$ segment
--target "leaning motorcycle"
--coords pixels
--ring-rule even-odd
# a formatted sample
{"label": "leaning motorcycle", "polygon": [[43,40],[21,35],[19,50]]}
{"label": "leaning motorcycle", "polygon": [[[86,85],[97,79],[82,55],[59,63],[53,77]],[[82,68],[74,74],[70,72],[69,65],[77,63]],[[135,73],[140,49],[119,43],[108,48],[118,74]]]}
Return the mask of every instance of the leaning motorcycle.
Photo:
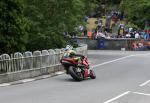
{"label": "leaning motorcycle", "polygon": [[61,63],[64,67],[68,75],[69,73],[73,79],[77,81],[81,81],[89,77],[92,79],[95,79],[96,77],[96,76],[93,70],[89,69],[89,65],[88,61],[86,57],[82,58],[82,59],[80,63],[76,60],[72,58],[62,58],[60,61]]}

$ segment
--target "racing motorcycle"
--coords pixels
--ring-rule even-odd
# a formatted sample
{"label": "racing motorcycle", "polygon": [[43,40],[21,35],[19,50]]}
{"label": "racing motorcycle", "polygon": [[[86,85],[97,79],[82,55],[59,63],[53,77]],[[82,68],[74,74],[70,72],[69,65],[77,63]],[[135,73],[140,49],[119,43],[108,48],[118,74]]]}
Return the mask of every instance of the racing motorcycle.
{"label": "racing motorcycle", "polygon": [[96,77],[96,76],[93,70],[89,69],[89,65],[88,61],[86,57],[82,57],[80,64],[77,60],[76,60],[73,58],[62,58],[60,61],[62,65],[63,65],[65,69],[67,74],[70,74],[73,79],[77,81],[81,81],[85,79],[90,77],[91,79],[95,79]]}

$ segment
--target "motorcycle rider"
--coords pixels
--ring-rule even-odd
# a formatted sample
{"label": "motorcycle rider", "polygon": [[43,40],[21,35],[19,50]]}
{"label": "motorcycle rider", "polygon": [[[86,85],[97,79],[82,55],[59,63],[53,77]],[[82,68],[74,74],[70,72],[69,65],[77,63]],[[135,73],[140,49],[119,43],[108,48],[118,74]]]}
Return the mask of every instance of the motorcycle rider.
{"label": "motorcycle rider", "polygon": [[[67,45],[65,49],[64,55],[62,56],[61,63],[62,63],[65,68],[66,72],[66,74],[70,74],[73,78],[74,79],[80,81],[84,79],[85,78],[90,77],[91,79],[95,79],[96,77],[96,76],[93,70],[91,70],[91,67],[90,69],[89,64],[86,57],[85,56],[81,54],[77,54],[75,50],[74,48],[73,50],[73,47],[69,45]],[[70,62],[69,65],[68,66],[68,62]],[[72,68],[70,68],[70,66],[74,67]],[[73,64],[70,65],[70,63],[71,63]],[[64,62],[62,62],[63,61],[64,59]]]}
{"label": "motorcycle rider", "polygon": [[[75,50],[71,45],[67,45],[65,49],[65,54],[64,52],[63,58],[72,58],[78,62],[78,66],[82,66],[82,63],[81,65],[83,58],[84,60],[85,56],[81,54],[77,54]],[[68,75],[68,70],[67,73]]]}
{"label": "motorcycle rider", "polygon": [[71,45],[67,45],[65,49],[65,54],[64,52],[63,58],[73,58],[73,59],[78,61],[79,62],[83,61],[81,60],[84,59],[85,56],[81,54],[77,54],[75,50]]}

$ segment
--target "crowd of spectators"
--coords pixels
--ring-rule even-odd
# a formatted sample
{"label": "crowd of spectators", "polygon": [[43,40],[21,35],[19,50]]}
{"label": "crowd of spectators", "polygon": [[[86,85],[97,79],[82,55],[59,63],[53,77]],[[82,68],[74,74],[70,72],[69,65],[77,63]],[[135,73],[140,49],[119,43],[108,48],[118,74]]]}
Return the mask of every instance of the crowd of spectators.
{"label": "crowd of spectators", "polygon": [[[150,39],[150,29],[149,31],[147,30],[148,31],[144,30],[140,30],[136,28],[132,27],[126,27],[126,22],[124,18],[123,13],[119,12],[114,11],[116,12],[111,12],[111,14],[106,17],[106,23],[105,27],[104,25],[101,24],[103,24],[102,21],[99,23],[98,23],[97,28],[93,31],[92,32],[94,36],[95,39],[102,37],[107,38],[105,39],[114,38],[129,38],[142,39],[146,40]],[[112,28],[114,28],[115,26],[115,31],[116,31],[114,34]],[[99,20],[97,21],[99,22]]]}
{"label": "crowd of spectators", "polygon": [[[87,30],[86,27],[85,27],[81,25],[76,28],[74,28],[76,29],[72,32],[68,34],[72,37],[82,36],[83,37],[88,37],[92,39],[98,39],[102,37],[103,38],[109,39],[112,38],[129,38],[142,39],[146,40],[150,39],[150,31],[140,30],[136,29],[133,27],[126,27],[126,22],[124,18],[124,16],[122,12],[115,11],[111,11],[111,12],[107,14],[105,20],[106,18],[106,23],[104,24],[101,18],[97,18],[97,21],[95,22],[97,25],[97,27],[92,29],[93,30]],[[84,18],[84,22],[88,22],[88,18],[89,19],[86,15]],[[112,28],[114,28],[115,26],[115,32],[114,34]],[[67,33],[64,33],[64,35],[67,35]]]}

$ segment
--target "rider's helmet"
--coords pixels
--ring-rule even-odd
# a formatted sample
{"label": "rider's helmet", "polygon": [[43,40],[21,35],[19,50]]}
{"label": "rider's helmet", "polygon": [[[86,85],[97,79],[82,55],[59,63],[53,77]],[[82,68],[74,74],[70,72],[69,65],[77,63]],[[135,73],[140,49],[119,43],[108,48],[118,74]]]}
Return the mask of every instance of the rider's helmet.
{"label": "rider's helmet", "polygon": [[74,48],[70,45],[68,45],[65,47],[65,51],[72,50]]}
{"label": "rider's helmet", "polygon": [[64,57],[73,57],[74,55],[75,53],[76,55],[76,52],[74,48],[70,45],[67,45],[65,49],[66,52],[64,53]]}
{"label": "rider's helmet", "polygon": [[70,53],[69,57],[73,57],[76,53],[75,50],[69,50],[69,55]]}

